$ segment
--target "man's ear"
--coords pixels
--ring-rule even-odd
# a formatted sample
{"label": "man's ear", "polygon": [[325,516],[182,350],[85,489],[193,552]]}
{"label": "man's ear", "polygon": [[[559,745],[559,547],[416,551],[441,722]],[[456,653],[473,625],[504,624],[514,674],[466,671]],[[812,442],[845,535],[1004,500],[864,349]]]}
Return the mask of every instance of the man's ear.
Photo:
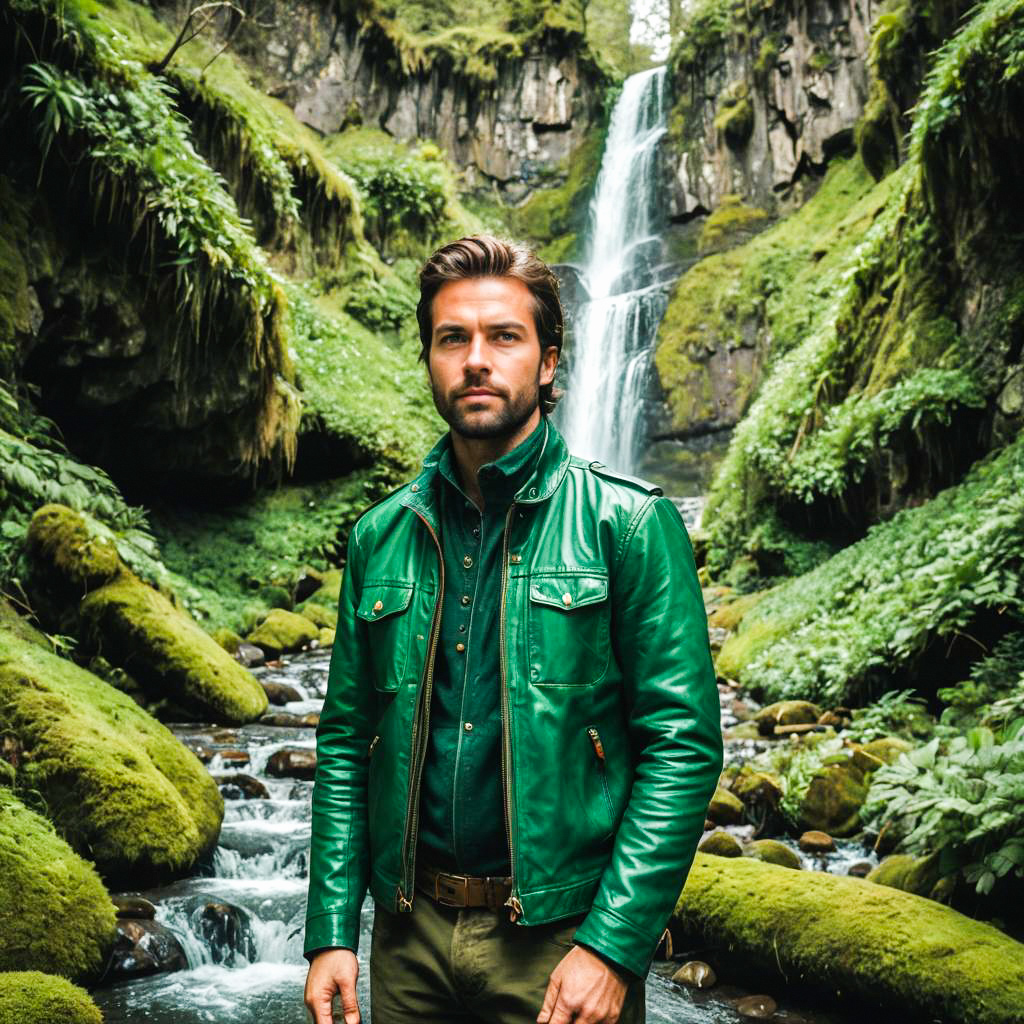
{"label": "man's ear", "polygon": [[554,345],[549,345],[542,351],[542,357],[540,375],[540,385],[546,385],[553,382],[560,352],[559,348]]}

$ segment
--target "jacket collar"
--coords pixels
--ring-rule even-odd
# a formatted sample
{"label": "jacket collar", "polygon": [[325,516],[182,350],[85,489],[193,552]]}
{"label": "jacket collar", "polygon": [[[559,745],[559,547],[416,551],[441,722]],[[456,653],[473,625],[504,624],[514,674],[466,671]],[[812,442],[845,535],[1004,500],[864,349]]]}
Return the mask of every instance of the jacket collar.
{"label": "jacket collar", "polygon": [[[535,504],[549,499],[561,483],[569,466],[570,454],[565,440],[546,415],[542,417],[546,432],[532,472],[516,492],[513,499],[517,504]],[[411,482],[400,504],[420,513],[435,530],[439,529],[439,488],[442,481],[438,472],[438,464],[441,454],[450,443],[450,431],[441,437],[423,459],[421,471]]]}

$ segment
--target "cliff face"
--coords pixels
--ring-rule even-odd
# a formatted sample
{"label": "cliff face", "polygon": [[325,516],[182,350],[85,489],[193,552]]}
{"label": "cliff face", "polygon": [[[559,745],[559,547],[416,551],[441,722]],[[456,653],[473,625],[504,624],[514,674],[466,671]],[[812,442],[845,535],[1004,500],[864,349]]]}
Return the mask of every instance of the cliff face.
{"label": "cliff face", "polygon": [[780,3],[748,6],[746,18],[708,9],[703,18],[697,17],[672,59],[672,82],[677,101],[671,119],[667,174],[672,217],[680,221],[718,209],[725,195],[740,195],[746,203],[771,213],[782,212],[805,197],[800,183],[811,171],[820,175],[831,154],[851,147],[854,127],[868,100],[869,78],[867,59],[870,29],[881,5],[870,0],[790,0]]}
{"label": "cliff face", "polygon": [[558,171],[600,122],[607,75],[589,55],[578,36],[571,32],[548,32],[537,41],[523,43],[508,35],[486,42],[453,35],[447,44],[417,44],[374,22],[361,22],[329,6],[296,0],[278,0],[268,16],[274,27],[271,41],[254,32],[242,32],[236,47],[265,74],[265,89],[290,105],[300,121],[327,135],[357,123],[382,129],[401,142],[427,138],[439,144],[464,174],[469,187],[496,187],[504,200],[519,201]]}

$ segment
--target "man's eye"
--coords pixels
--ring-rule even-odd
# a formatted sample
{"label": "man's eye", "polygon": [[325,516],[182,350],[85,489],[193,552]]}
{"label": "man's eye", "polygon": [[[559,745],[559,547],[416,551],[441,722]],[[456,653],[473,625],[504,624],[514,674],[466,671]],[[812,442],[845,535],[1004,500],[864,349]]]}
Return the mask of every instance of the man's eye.
{"label": "man's eye", "polygon": [[514,333],[510,332],[500,332],[498,336],[500,339],[507,340],[517,340],[519,336]]}
{"label": "man's eye", "polygon": [[448,334],[441,337],[441,343],[458,343],[464,340],[464,336],[457,334]]}

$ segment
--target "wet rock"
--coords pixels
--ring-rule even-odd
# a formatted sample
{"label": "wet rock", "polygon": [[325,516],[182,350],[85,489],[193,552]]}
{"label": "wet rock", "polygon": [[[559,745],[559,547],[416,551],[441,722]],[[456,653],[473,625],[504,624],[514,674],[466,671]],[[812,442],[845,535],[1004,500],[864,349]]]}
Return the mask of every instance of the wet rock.
{"label": "wet rock", "polygon": [[255,943],[247,914],[240,908],[224,902],[212,902],[205,905],[199,913],[198,930],[210,948],[213,962],[235,967],[239,956],[252,963],[256,958]]}
{"label": "wet rock", "polygon": [[718,787],[711,799],[707,814],[709,819],[720,825],[737,824],[742,823],[744,811],[743,803],[738,797],[728,790]]}
{"label": "wet rock", "polygon": [[185,738],[183,741],[184,745],[195,754],[202,764],[208,764],[212,759],[215,753],[214,749],[207,744],[199,740],[191,738]]}
{"label": "wet rock", "polygon": [[263,716],[260,720],[260,724],[273,726],[298,728],[305,727],[316,727],[319,722],[319,713],[312,713],[301,715],[285,712],[273,712]]}
{"label": "wet rock", "polygon": [[817,705],[807,701],[795,700],[785,700],[766,705],[754,716],[761,735],[772,735],[775,731],[776,726],[784,726],[800,724],[816,725],[821,713]]}
{"label": "wet rock", "polygon": [[131,894],[117,895],[112,894],[111,899],[116,909],[118,919],[138,919],[151,920],[155,918],[156,908],[153,903],[141,896]]}
{"label": "wet rock", "polygon": [[[235,653],[236,659],[242,663],[245,667],[250,668],[262,666],[265,663],[266,657],[262,649],[254,644],[242,641],[239,645]],[[263,684],[265,689],[267,684]]]}
{"label": "wet rock", "polygon": [[743,1017],[753,1019],[771,1019],[775,1014],[777,1007],[775,1000],[766,995],[749,995],[736,1000],[734,1006],[738,1014]]}
{"label": "wet rock", "polygon": [[299,614],[278,608],[271,610],[260,625],[246,638],[247,642],[261,648],[268,658],[274,658],[284,652],[298,651],[319,637],[319,629],[308,619]]}
{"label": "wet rock", "polygon": [[745,856],[782,867],[799,870],[804,866],[799,855],[787,845],[775,839],[766,838],[752,842],[743,851]]}
{"label": "wet rock", "polygon": [[869,874],[872,869],[872,864],[868,861],[858,861],[851,864],[847,870],[847,874],[852,877],[865,878]]}
{"label": "wet rock", "polygon": [[703,961],[693,960],[682,964],[672,976],[671,980],[676,983],[699,989],[709,988],[716,983],[717,977],[713,969]]}
{"label": "wet rock", "polygon": [[281,706],[289,702],[302,700],[302,696],[296,688],[290,685],[277,682],[263,681],[262,685],[268,697],[270,703],[277,706]]}
{"label": "wet rock", "polygon": [[798,844],[801,850],[808,853],[819,854],[830,852],[837,848],[834,840],[828,833],[818,830],[807,830],[798,838]]}
{"label": "wet rock", "polygon": [[282,778],[286,777],[307,780],[311,780],[315,777],[316,761],[316,751],[306,749],[286,748],[274,753],[268,760],[266,770],[269,775]]}
{"label": "wet rock", "polygon": [[225,768],[240,767],[250,764],[250,756],[247,751],[236,749],[217,751],[222,764]]}
{"label": "wet rock", "polygon": [[154,920],[127,920],[119,919],[117,923],[118,935],[110,963],[110,977],[119,980],[187,969],[188,965],[184,951],[175,935],[165,926]]}
{"label": "wet rock", "polygon": [[720,857],[740,857],[744,854],[741,845],[737,839],[729,833],[722,830],[718,830],[705,837],[697,847],[700,852]]}
{"label": "wet rock", "polygon": [[217,730],[211,734],[210,738],[216,743],[223,744],[236,744],[240,741],[238,733],[232,730]]}
{"label": "wet rock", "polygon": [[269,799],[269,792],[266,787],[258,778],[242,773],[235,773],[231,774],[222,774],[213,776],[215,780],[221,788],[222,794],[229,799]]}
{"label": "wet rock", "polygon": [[301,716],[301,725],[304,727],[314,728],[318,727],[320,720],[320,712],[311,712]]}
{"label": "wet rock", "polygon": [[733,783],[733,791],[746,806],[764,807],[774,809],[778,806],[782,793],[781,785],[775,776],[764,772],[751,772],[747,771],[739,774]]}
{"label": "wet rock", "polygon": [[323,584],[324,574],[314,569],[306,568],[296,583],[294,598],[296,605],[304,602],[321,588]]}

